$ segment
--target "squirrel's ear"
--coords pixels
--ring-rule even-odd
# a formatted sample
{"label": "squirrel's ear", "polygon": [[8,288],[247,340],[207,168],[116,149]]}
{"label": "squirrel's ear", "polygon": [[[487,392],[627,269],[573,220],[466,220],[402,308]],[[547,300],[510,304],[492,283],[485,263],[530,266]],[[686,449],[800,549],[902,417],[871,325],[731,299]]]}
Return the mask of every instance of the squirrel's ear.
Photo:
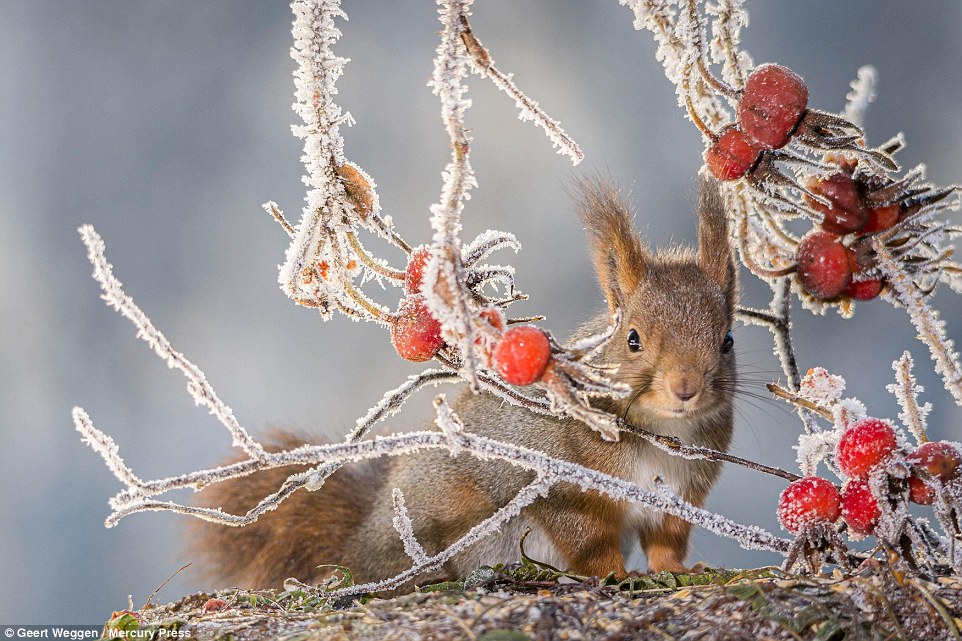
{"label": "squirrel's ear", "polygon": [[623,305],[626,299],[638,286],[644,275],[649,259],[649,253],[635,231],[630,210],[622,200],[618,191],[610,182],[599,178],[578,180],[576,198],[577,212],[585,226],[592,260],[600,283],[608,300],[609,307],[612,312]]}
{"label": "squirrel's ear", "polygon": [[736,286],[737,273],[729,237],[727,213],[719,189],[718,181],[710,176],[701,179],[698,209],[699,220],[698,237],[698,253],[699,265],[708,276],[718,283],[729,300],[733,300]]}

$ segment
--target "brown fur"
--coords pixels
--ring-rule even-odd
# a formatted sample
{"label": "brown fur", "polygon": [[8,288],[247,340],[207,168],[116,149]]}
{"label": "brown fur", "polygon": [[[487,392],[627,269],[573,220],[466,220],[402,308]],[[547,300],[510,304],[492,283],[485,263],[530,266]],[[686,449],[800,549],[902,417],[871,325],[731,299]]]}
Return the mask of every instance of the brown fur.
{"label": "brown fur", "polygon": [[[732,386],[735,381],[735,354],[721,352],[724,337],[732,322],[737,286],[725,215],[714,181],[705,181],[699,205],[699,250],[648,251],[634,230],[629,211],[614,188],[599,179],[581,183],[577,209],[586,226],[593,262],[611,310],[622,309],[623,321],[595,364],[619,366],[612,376],[633,389],[629,399],[600,399],[597,404],[646,430],[676,436],[689,443],[726,451],[732,435]],[[277,510],[246,529],[204,525],[196,542],[211,571],[225,580],[251,587],[277,586],[287,575],[314,581],[325,574],[314,566],[333,562],[350,567],[360,582],[397,575],[412,565],[393,527],[392,488],[403,491],[416,535],[428,554],[441,552],[515,496],[533,477],[533,473],[503,462],[479,460],[466,453],[455,457],[443,450],[430,450],[389,460],[376,469],[344,468],[332,476],[318,493],[296,492]],[[691,526],[677,518],[581,489],[573,484],[559,483],[501,530],[453,558],[444,568],[421,582],[463,576],[478,566],[518,559],[518,539],[530,527],[525,550],[532,556],[586,575],[626,574],[622,546],[627,539],[642,543],[651,570],[682,570],[687,554]],[[701,506],[720,472],[720,463],[675,458],[628,432],[617,442],[606,442],[582,423],[533,414],[490,395],[464,392],[453,405],[467,431],[529,448],[650,487],[656,475],[693,504]],[[285,469],[220,484],[205,501],[236,513],[245,511],[257,500],[276,489],[292,470]],[[579,338],[603,330],[610,316],[602,312],[576,333]],[[632,329],[641,336],[642,350],[630,350],[627,338]],[[277,445],[291,447],[301,441],[287,440]]]}
{"label": "brown fur", "polygon": [[[288,576],[306,579],[328,575],[329,569],[316,569],[319,564],[341,564],[341,551],[347,537],[353,533],[370,508],[379,479],[376,465],[343,468],[329,478],[318,492],[296,491],[274,512],[267,512],[252,524],[242,527],[230,527],[198,521],[192,525],[191,537],[195,543],[192,556],[202,573],[211,579],[243,588],[279,587]],[[278,490],[290,475],[307,468],[289,465],[206,488],[201,494],[201,505],[222,508],[229,513],[244,514],[266,496]],[[268,439],[269,450],[278,451],[304,445],[304,440],[293,435],[275,430]]]}

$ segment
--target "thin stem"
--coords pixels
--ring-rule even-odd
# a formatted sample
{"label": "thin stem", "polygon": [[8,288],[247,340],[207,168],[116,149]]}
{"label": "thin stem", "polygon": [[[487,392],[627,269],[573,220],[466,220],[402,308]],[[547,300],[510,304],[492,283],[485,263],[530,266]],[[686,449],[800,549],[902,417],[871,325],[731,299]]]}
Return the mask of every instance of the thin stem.
{"label": "thin stem", "polygon": [[830,422],[834,422],[834,415],[832,411],[825,407],[802,397],[798,394],[787,389],[775,383],[770,383],[766,386],[772,394],[797,406],[818,414]]}
{"label": "thin stem", "polygon": [[404,281],[406,272],[393,269],[380,263],[370,255],[360,242],[356,235],[352,230],[345,234],[352,251],[365,266],[375,273],[386,278],[397,281]]}

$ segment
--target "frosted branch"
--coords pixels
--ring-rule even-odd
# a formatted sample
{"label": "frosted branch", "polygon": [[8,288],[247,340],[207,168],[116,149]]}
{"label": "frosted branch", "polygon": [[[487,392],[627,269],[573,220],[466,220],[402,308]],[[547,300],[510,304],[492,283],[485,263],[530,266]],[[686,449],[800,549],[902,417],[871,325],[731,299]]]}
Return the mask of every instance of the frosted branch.
{"label": "frosted branch", "polygon": [[877,95],[876,88],[878,77],[877,71],[874,67],[868,65],[858,68],[856,79],[851,82],[851,90],[846,96],[846,106],[843,113],[844,118],[859,126],[863,126],[865,113],[869,104],[875,101]]}
{"label": "frosted branch", "polygon": [[405,551],[416,565],[428,563],[428,557],[421,544],[417,541],[412,523],[406,508],[403,494],[399,488],[393,488],[392,495],[395,515],[392,522],[402,541]]}
{"label": "frosted branch", "polygon": [[82,225],[79,232],[88,252],[88,258],[93,266],[93,277],[100,284],[104,301],[133,323],[137,330],[137,336],[149,345],[154,352],[172,368],[180,370],[187,379],[187,389],[196,404],[207,407],[230,432],[233,446],[242,448],[252,458],[261,458],[265,453],[261,445],[255,441],[237,421],[231,409],[221,401],[201,370],[183,355],[175,350],[167,339],[124,291],[121,282],[114,276],[111,265],[106,261],[104,242],[91,225]]}
{"label": "frosted branch", "polygon": [[510,74],[505,74],[496,68],[489,52],[474,35],[465,17],[462,22],[461,37],[472,60],[472,68],[476,74],[490,78],[495,85],[515,100],[516,107],[520,110],[519,119],[523,121],[532,121],[543,130],[558,152],[570,156],[573,165],[579,164],[584,158],[584,154],[576,142],[567,135],[561,127],[559,122],[549,117],[540,107],[537,102],[525,95],[513,82]]}
{"label": "frosted branch", "polygon": [[76,429],[82,434],[82,441],[102,457],[109,470],[122,482],[126,484],[128,488],[135,489],[143,486],[143,481],[136,476],[119,455],[119,448],[112,438],[95,427],[92,423],[87,413],[79,406],[72,409],[72,416]]}
{"label": "frosted branch", "polygon": [[937,311],[929,307],[924,296],[906,273],[897,264],[880,238],[876,238],[872,244],[877,253],[879,268],[893,288],[896,299],[905,308],[918,332],[918,337],[928,347],[935,366],[936,372],[942,375],[945,387],[952,395],[958,404],[962,405],[962,368],[953,347],[953,342],[944,335],[944,321],[939,319]]}
{"label": "frosted branch", "polygon": [[925,428],[927,416],[932,408],[930,403],[918,405],[918,396],[924,391],[922,386],[918,385],[912,371],[913,361],[909,352],[905,351],[901,357],[892,363],[896,378],[896,382],[887,386],[888,391],[894,394],[902,410],[899,415],[899,419],[913,435],[919,444],[929,441]]}

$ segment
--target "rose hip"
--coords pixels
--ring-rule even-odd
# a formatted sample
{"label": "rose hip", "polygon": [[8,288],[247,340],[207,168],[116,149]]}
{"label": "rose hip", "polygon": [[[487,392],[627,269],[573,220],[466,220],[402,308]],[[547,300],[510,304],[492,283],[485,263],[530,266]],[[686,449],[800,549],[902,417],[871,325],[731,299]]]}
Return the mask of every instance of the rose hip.
{"label": "rose hip", "polygon": [[841,515],[839,490],[831,483],[818,477],[806,477],[793,482],[780,494],[777,512],[778,519],[783,528],[791,533],[796,534],[805,527],[818,522],[834,523]]}
{"label": "rose hip", "polygon": [[797,277],[803,288],[812,295],[821,299],[832,299],[843,293],[852,281],[852,271],[848,249],[838,241],[838,237],[824,231],[812,231],[801,239],[796,251]]}
{"label": "rose hip", "polygon": [[876,498],[873,494],[868,483],[861,479],[853,479],[846,484],[841,493],[841,515],[851,530],[861,535],[871,534],[874,530],[881,513]]}
{"label": "rose hip", "polygon": [[895,451],[897,444],[895,431],[888,422],[876,418],[866,418],[857,422],[846,430],[839,441],[837,451],[837,462],[841,471],[849,477],[863,477],[873,468],[882,463]]}
{"label": "rose hip", "polygon": [[513,385],[528,385],[540,379],[551,357],[551,346],[546,334],[535,326],[513,326],[505,331],[494,352],[494,359],[499,373],[504,380]]}
{"label": "rose hip", "polygon": [[742,97],[737,110],[738,122],[746,141],[754,147],[761,149],[777,149],[786,145],[806,110],[808,97],[808,90],[802,78],[786,67],[775,64],[763,64],[753,70],[747,78]]}
{"label": "rose hip", "polygon": [[431,314],[422,295],[413,295],[403,300],[398,309],[397,317],[390,329],[392,343],[399,355],[407,360],[418,362],[429,360],[440,350],[444,343],[441,333],[441,324]]}
{"label": "rose hip", "polygon": [[405,291],[409,294],[419,294],[421,285],[423,281],[423,271],[430,257],[430,252],[429,247],[424,244],[413,249],[410,255],[408,264],[405,273]]}
{"label": "rose hip", "polygon": [[723,129],[717,140],[704,152],[704,159],[711,173],[721,181],[728,181],[737,179],[748,173],[757,162],[760,151],[747,143],[739,129],[732,124]]}
{"label": "rose hip", "polygon": [[813,193],[823,196],[831,202],[831,207],[827,206],[806,196],[806,199],[815,210],[824,214],[824,220],[821,224],[821,229],[837,235],[842,235],[860,230],[865,226],[869,213],[864,203],[858,186],[848,173],[841,172],[823,179],[811,182],[807,185]]}

